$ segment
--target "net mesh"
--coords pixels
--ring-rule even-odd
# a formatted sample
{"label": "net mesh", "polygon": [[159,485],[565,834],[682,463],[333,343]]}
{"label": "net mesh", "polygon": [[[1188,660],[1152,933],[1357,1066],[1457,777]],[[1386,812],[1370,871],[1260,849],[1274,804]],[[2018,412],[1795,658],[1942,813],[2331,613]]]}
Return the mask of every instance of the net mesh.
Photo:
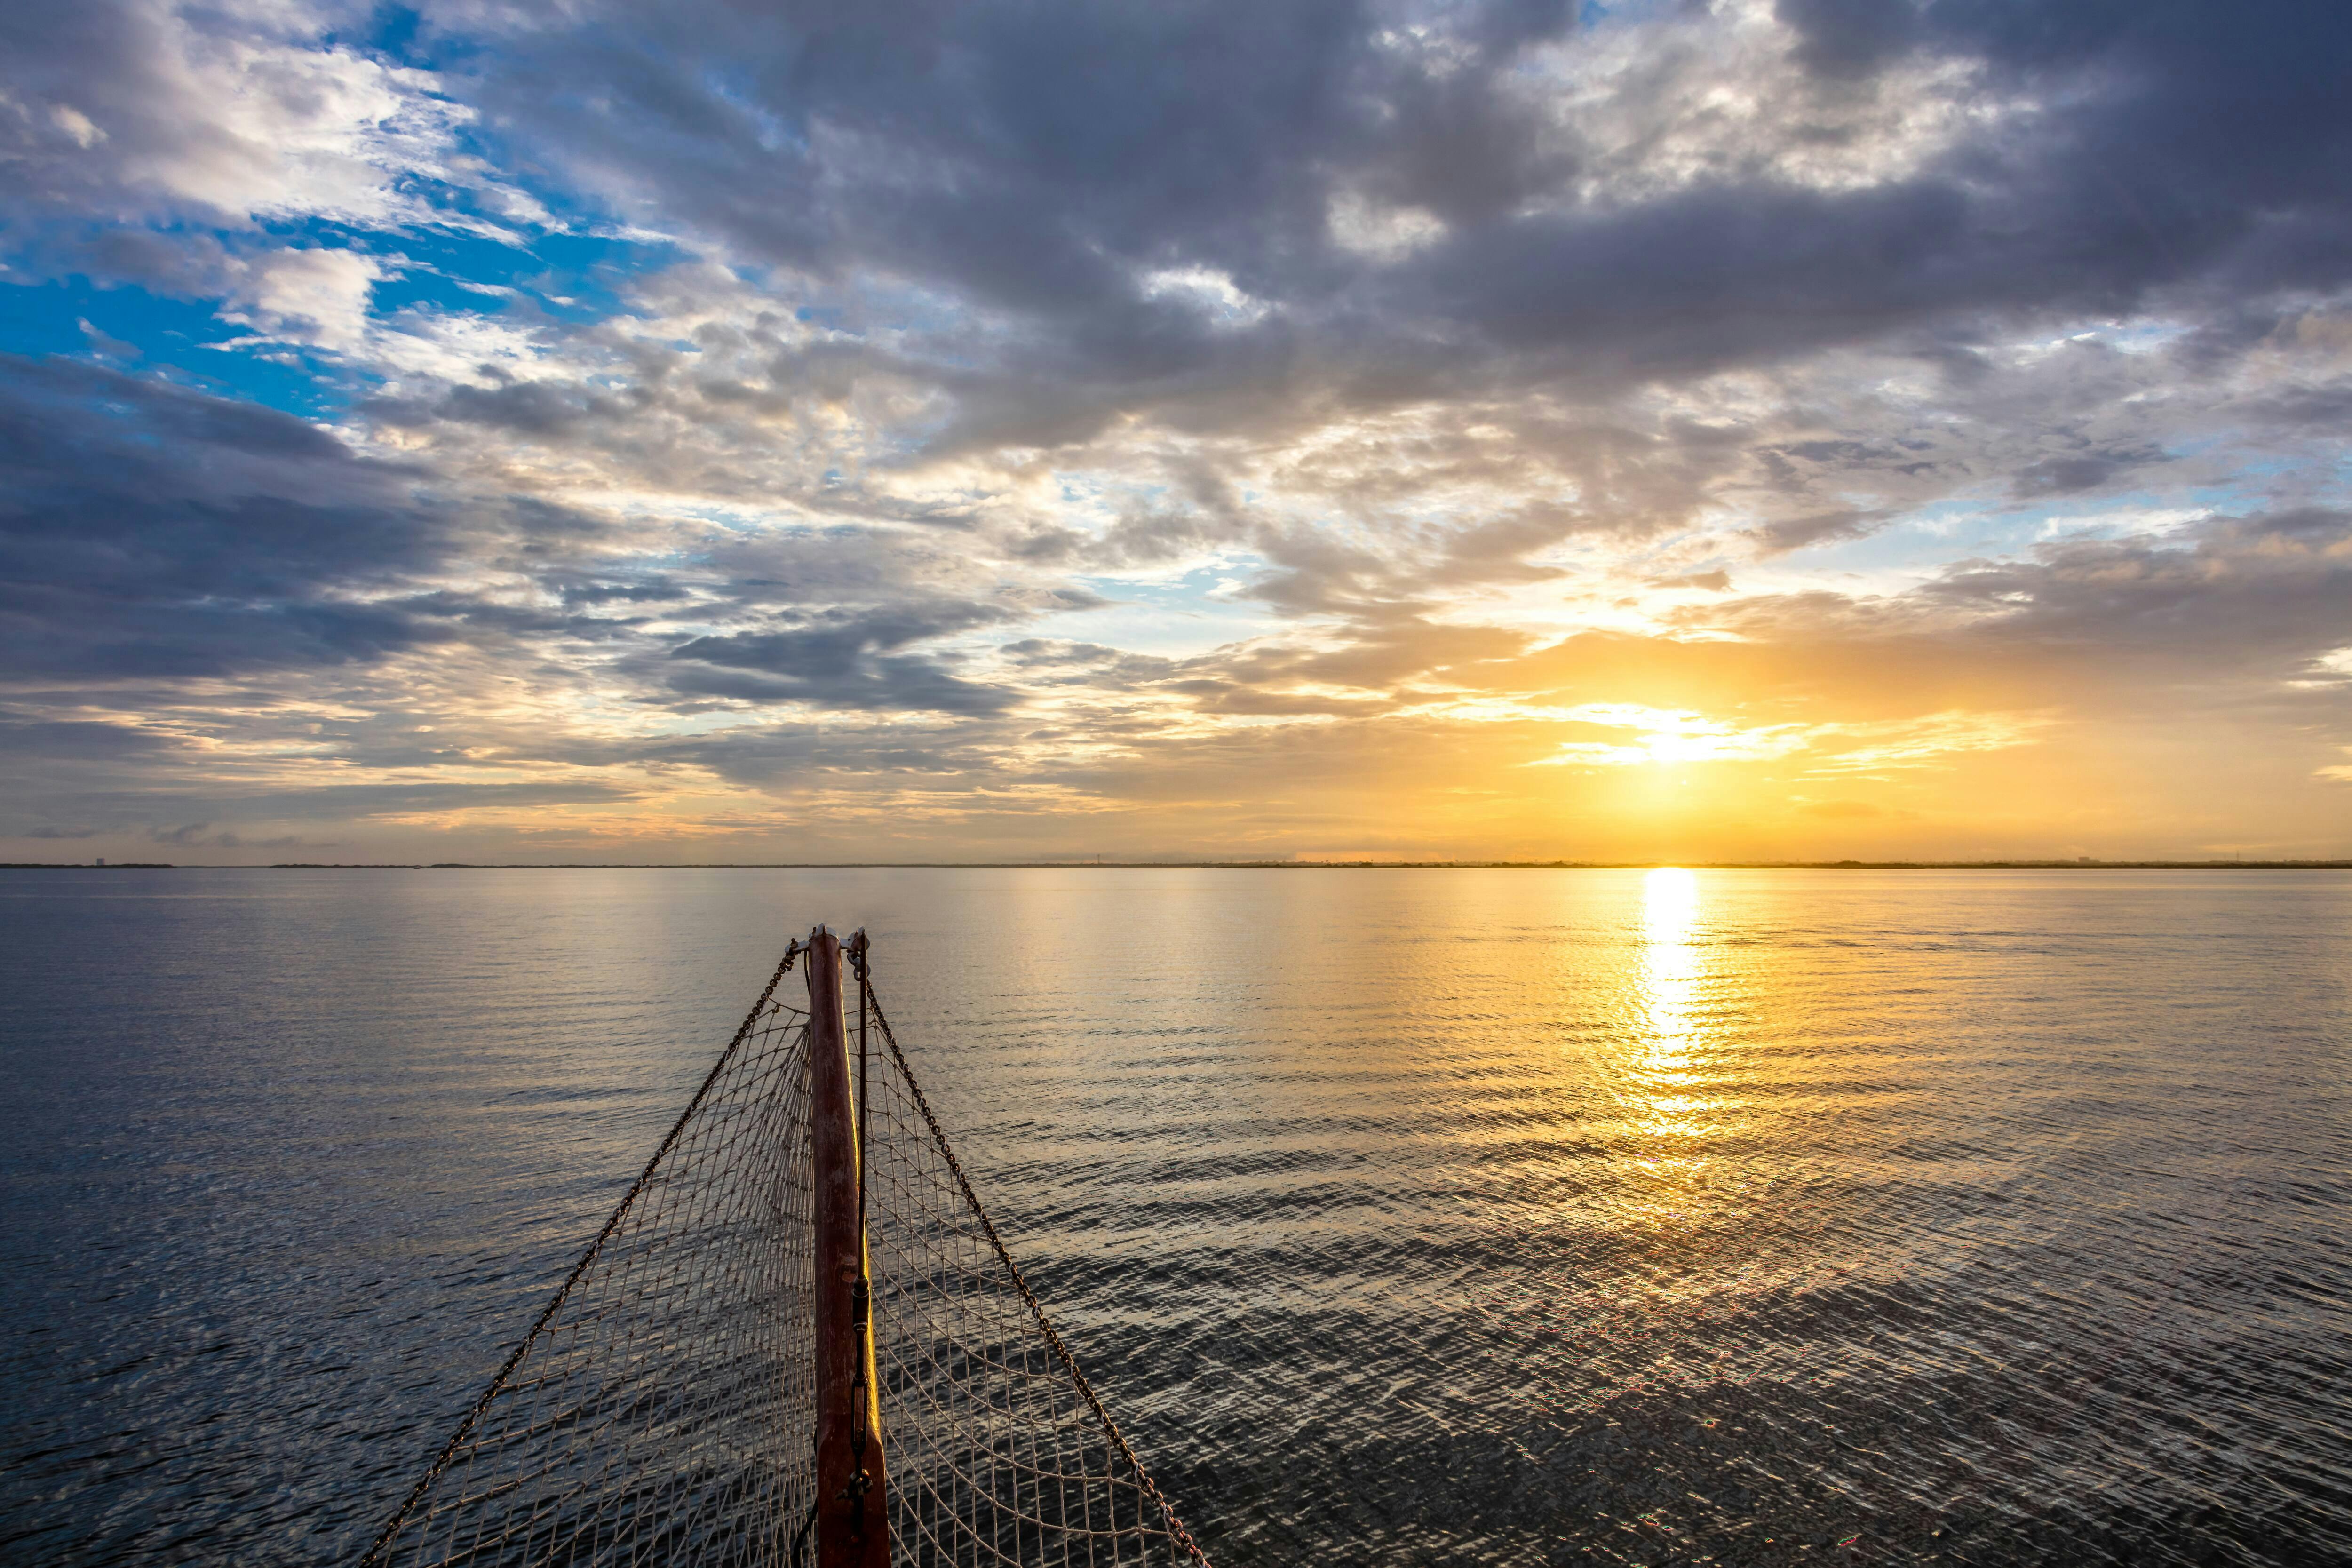
{"label": "net mesh", "polygon": [[[364,1563],[422,1568],[436,1564],[814,1564],[814,1203],[807,1015],[774,999],[790,952],[730,1044],[590,1247],[369,1550]],[[1204,1560],[1070,1357],[982,1208],[869,990],[852,1001],[849,1048],[859,1055],[874,1329],[894,1563],[929,1565],[1204,1563]]]}

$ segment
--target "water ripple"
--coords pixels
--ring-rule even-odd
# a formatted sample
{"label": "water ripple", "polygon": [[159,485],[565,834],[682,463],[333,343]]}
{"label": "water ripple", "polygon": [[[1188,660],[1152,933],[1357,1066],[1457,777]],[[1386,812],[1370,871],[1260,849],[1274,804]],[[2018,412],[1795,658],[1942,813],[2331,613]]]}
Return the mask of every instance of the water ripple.
{"label": "water ripple", "polygon": [[818,919],[872,928],[892,1014],[979,1184],[1076,1349],[1221,1563],[2335,1563],[2352,1559],[2352,878],[2332,874],[972,871],[12,874],[0,883],[0,926],[19,975],[1,1040],[18,1089],[5,1107],[0,1546],[12,1560],[85,1563],[332,1561],[362,1540],[642,1161],[790,931]]}

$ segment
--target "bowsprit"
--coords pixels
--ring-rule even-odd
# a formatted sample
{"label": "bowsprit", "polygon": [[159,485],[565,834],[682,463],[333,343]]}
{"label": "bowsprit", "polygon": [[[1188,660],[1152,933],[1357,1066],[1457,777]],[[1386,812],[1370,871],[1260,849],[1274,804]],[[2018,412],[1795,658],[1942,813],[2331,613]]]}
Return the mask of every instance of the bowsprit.
{"label": "bowsprit", "polygon": [[[865,933],[845,944],[823,927],[790,945],[760,998],[625,1195],[371,1544],[362,1568],[529,1564],[765,1564],[844,1568],[1195,1563],[1206,1561],[1077,1366],[987,1215],[921,1090],[875,994]],[[774,999],[796,961],[807,982],[805,1011]]]}

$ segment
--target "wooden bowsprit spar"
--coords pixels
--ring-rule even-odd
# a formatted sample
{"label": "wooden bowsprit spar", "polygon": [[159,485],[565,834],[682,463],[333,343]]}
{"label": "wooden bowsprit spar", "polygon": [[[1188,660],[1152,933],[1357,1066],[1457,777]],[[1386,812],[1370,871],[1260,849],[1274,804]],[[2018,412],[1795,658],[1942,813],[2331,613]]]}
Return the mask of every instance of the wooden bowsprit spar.
{"label": "wooden bowsprit spar", "polygon": [[[845,944],[822,926],[788,949],[743,1023],[614,1212],[366,1551],[363,1565],[664,1563],[824,1568],[1068,1563],[1207,1563],[1082,1373],[990,1220],[919,1085],[876,994],[863,931]],[[794,962],[805,961],[806,1011],[775,999]],[[845,994],[845,955],[856,987]]]}
{"label": "wooden bowsprit spar", "polygon": [[[853,1093],[841,996],[839,942],[821,925],[809,940],[806,964],[814,1183],[816,1459],[816,1531],[819,1568],[888,1568],[890,1554],[866,1228],[864,1164],[856,1111],[867,1096]],[[861,1008],[860,1068],[866,1064]],[[862,931],[855,940],[862,966],[865,939]]]}

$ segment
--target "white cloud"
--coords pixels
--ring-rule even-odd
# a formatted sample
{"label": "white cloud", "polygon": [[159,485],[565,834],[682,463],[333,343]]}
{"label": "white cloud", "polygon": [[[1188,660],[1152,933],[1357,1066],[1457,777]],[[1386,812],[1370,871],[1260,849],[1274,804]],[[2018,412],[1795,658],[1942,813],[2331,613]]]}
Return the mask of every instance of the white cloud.
{"label": "white cloud", "polygon": [[1245,324],[1258,321],[1267,313],[1268,305],[1237,287],[1230,274],[1218,268],[1196,267],[1158,269],[1145,273],[1140,280],[1146,298],[1177,300],[1216,321],[1228,324]]}
{"label": "white cloud", "polygon": [[348,249],[314,248],[275,252],[248,266],[234,284],[225,318],[253,326],[269,337],[345,353],[358,347],[369,337],[369,303],[373,285],[387,274],[376,258]]}
{"label": "white cloud", "polygon": [[199,13],[160,0],[132,0],[104,18],[109,61],[85,60],[70,100],[53,95],[52,79],[33,76],[0,103],[45,117],[56,136],[7,149],[15,190],[0,203],[26,211],[47,207],[127,221],[184,219],[237,228],[261,220],[317,217],[376,227],[429,223],[496,231],[493,225],[433,204],[425,188],[434,184],[476,190],[492,209],[527,215],[535,205],[458,145],[475,110],[446,95],[436,73],[393,65],[331,38],[333,18],[298,4],[249,7],[232,14]]}
{"label": "white cloud", "polygon": [[50,115],[52,121],[70,137],[79,147],[87,150],[105,139],[105,134],[85,115],[70,105],[59,103],[51,107]]}
{"label": "white cloud", "polygon": [[1335,192],[1327,206],[1326,222],[1333,241],[1346,250],[1384,262],[1399,261],[1444,236],[1445,229],[1442,221],[1426,208],[1386,204],[1364,193],[1342,187]]}
{"label": "white cloud", "polygon": [[2323,689],[2338,688],[2344,683],[2352,681],[2352,647],[2345,647],[2323,654],[2309,661],[2305,677],[2289,680],[2289,686]]}
{"label": "white cloud", "polygon": [[1805,749],[1810,734],[1804,726],[1783,724],[1744,728],[1687,710],[1667,710],[1630,703],[1592,703],[1555,710],[1559,721],[1641,732],[1631,742],[1573,742],[1563,743],[1556,754],[1530,765],[1587,767],[1703,762],[1769,760]]}
{"label": "white cloud", "polygon": [[1573,150],[1580,174],[1571,189],[1575,201],[1602,205],[1647,200],[1708,181],[1764,178],[1826,192],[1851,191],[1902,180],[1969,137],[2037,114],[2032,100],[1993,92],[1972,63],[1950,58],[1891,62],[1867,87],[1827,95],[1786,61],[1794,37],[1769,3],[1744,1],[1699,8],[1643,26],[1591,29],[1536,52],[1517,79],[1563,148]]}
{"label": "white cloud", "polygon": [[1822,736],[1843,735],[1864,739],[1870,743],[1829,754],[1807,771],[1816,774],[1853,773],[1931,766],[1950,753],[2003,749],[2032,742],[2053,720],[2040,715],[1950,710],[1915,719],[1875,723],[1824,725],[1816,731]]}

